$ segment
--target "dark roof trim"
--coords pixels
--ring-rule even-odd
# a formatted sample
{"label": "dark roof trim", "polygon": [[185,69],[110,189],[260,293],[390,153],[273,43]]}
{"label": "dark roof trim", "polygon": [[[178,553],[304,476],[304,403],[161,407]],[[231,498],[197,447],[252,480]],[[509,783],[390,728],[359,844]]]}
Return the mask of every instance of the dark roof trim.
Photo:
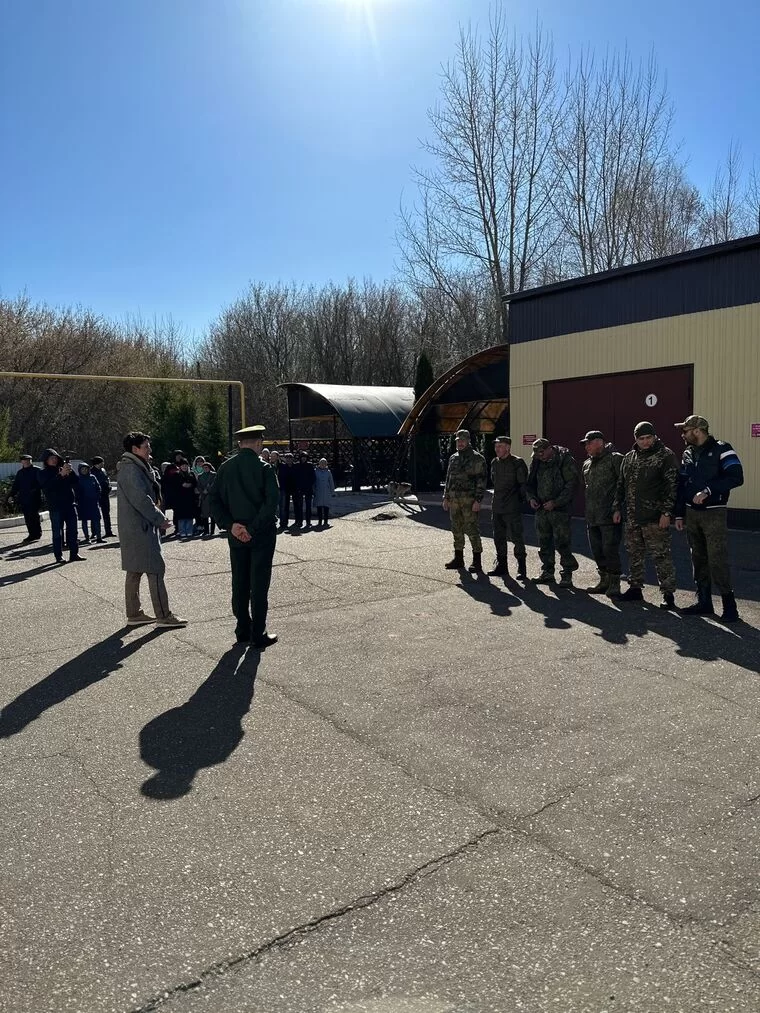
{"label": "dark roof trim", "polygon": [[760,248],[760,234],[699,248],[661,258],[632,264],[602,272],[509,294],[502,297],[503,302],[511,303],[540,297],[545,295],[599,283],[631,275],[668,268],[692,261],[751,249]]}

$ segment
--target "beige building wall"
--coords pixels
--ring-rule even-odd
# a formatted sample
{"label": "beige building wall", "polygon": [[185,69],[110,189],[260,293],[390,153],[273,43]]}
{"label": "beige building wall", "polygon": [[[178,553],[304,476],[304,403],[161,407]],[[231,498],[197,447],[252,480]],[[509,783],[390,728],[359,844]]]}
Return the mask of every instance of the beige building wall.
{"label": "beige building wall", "polygon": [[[730,441],[743,461],[745,485],[731,493],[730,506],[735,508],[760,509],[760,438],[751,437],[751,423],[760,423],[760,303],[685,315],[513,344],[510,353],[510,425],[515,451],[528,458],[530,449],[520,446],[522,434],[543,434],[543,381],[690,364],[694,366],[694,412],[708,418],[713,436]],[[669,444],[677,451],[681,444],[674,436]]]}

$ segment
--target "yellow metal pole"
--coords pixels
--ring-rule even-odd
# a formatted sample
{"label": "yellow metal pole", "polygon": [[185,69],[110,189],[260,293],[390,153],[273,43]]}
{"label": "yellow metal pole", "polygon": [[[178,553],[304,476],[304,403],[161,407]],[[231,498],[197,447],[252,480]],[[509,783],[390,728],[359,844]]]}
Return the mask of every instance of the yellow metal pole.
{"label": "yellow metal pole", "polygon": [[201,379],[165,377],[134,377],[84,374],[48,373],[34,373],[15,371],[0,371],[0,378],[43,379],[106,382],[139,383],[173,383],[222,385],[226,386],[233,385],[238,387],[240,399],[241,428],[245,427],[246,423],[245,412],[245,391],[243,381],[235,380]]}

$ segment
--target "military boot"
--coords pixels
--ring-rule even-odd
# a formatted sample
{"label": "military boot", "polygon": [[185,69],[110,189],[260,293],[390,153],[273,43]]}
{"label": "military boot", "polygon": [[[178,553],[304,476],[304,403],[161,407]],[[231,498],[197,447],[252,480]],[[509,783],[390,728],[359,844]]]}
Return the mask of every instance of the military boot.
{"label": "military boot", "polygon": [[686,615],[714,615],[714,610],[712,600],[712,594],[711,583],[697,585],[697,600],[691,605],[682,609],[681,612]]}
{"label": "military boot", "polygon": [[542,570],[537,578],[535,578],[534,583],[539,584],[553,584],[555,581],[555,577],[553,572]]}
{"label": "military boot", "polygon": [[463,569],[465,565],[464,562],[464,555],[463,550],[458,550],[454,549],[454,558],[444,565],[446,569]]}
{"label": "military boot", "polygon": [[625,601],[643,601],[643,596],[642,589],[630,586],[625,592],[620,595],[620,600]]}
{"label": "military boot", "polygon": [[620,598],[621,594],[620,577],[619,575],[608,575],[608,584],[605,592],[606,596],[612,599]]}
{"label": "military boot", "polygon": [[740,618],[738,612],[734,594],[730,592],[721,596],[723,608],[723,612],[719,619],[723,622],[728,623],[738,622]]}
{"label": "military boot", "polygon": [[477,552],[473,551],[473,560],[467,570],[472,573],[483,573],[482,564],[482,552]]}
{"label": "military boot", "polygon": [[506,558],[502,557],[497,557],[496,563],[491,570],[487,571],[487,576],[508,576],[508,567]]}
{"label": "military boot", "polygon": [[666,592],[662,591],[662,600],[659,607],[664,610],[675,610],[675,600],[673,592]]}
{"label": "military boot", "polygon": [[524,557],[518,560],[517,574],[517,578],[524,581],[528,580],[527,573],[526,564],[526,560]]}
{"label": "military boot", "polygon": [[589,594],[603,594],[607,592],[610,579],[610,575],[605,572],[600,570],[599,573],[599,580],[597,584],[585,589]]}
{"label": "military boot", "polygon": [[560,574],[560,579],[558,583],[558,587],[563,588],[573,588],[572,571],[562,571]]}

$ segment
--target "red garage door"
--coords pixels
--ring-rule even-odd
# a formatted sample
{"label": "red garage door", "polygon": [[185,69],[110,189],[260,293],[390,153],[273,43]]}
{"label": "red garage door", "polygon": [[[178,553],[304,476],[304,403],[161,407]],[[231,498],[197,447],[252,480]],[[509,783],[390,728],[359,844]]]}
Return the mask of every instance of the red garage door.
{"label": "red garage door", "polygon": [[[554,443],[568,447],[580,463],[585,459],[585,451],[579,441],[587,430],[600,429],[617,450],[625,453],[633,444],[633,428],[641,420],[651,421],[664,442],[680,456],[683,443],[673,424],[693,412],[693,365],[686,365],[663,369],[637,371],[546,382],[544,386],[544,434]],[[576,515],[583,513],[583,498],[580,490],[575,505]]]}

